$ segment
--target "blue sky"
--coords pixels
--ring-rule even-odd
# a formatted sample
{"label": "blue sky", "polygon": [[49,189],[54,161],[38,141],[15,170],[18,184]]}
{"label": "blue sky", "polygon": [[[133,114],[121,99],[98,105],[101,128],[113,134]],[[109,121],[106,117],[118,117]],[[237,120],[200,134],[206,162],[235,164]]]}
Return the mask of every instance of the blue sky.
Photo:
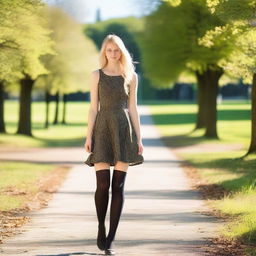
{"label": "blue sky", "polygon": [[138,17],[142,16],[148,13],[151,7],[154,0],[140,0],[142,1],[134,0],[43,0],[49,4],[58,5],[67,12],[78,21],[82,23],[90,23],[95,21],[96,13],[97,8],[100,8],[102,21],[111,18],[130,16],[132,15]]}

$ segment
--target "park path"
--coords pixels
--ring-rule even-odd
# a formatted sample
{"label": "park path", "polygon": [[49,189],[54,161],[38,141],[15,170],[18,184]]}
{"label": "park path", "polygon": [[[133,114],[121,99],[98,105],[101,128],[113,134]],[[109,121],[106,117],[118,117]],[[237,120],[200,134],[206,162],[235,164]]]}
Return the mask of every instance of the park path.
{"label": "park path", "polygon": [[[206,255],[201,247],[206,243],[206,238],[215,236],[221,224],[217,219],[203,213],[207,207],[197,191],[191,189],[186,176],[179,164],[181,164],[169,148],[165,147],[156,128],[152,123],[152,119],[146,106],[139,106],[142,127],[145,162],[141,165],[131,166],[128,171],[125,188],[125,202],[122,215],[117,232],[115,244],[116,255],[124,256],[154,256],[188,256]],[[0,152],[0,159],[6,159],[11,158],[29,160],[36,162],[71,163],[73,166],[66,180],[50,202],[47,207],[38,211],[31,212],[31,221],[22,227],[22,233],[7,240],[2,246],[2,255],[41,256],[104,255],[96,246],[97,222],[94,201],[94,194],[96,183],[94,169],[82,163],[88,155],[83,148],[69,148],[67,149],[38,149],[32,156],[29,151],[22,153],[8,153]],[[108,229],[109,210],[106,222]]]}

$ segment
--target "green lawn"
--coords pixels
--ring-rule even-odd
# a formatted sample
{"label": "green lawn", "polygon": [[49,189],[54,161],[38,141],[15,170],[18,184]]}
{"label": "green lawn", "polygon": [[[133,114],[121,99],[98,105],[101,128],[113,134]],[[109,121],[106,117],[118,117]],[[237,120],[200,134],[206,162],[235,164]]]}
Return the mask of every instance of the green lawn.
{"label": "green lawn", "polygon": [[7,162],[1,161],[0,176],[0,211],[6,211],[11,210],[17,208],[22,208],[27,200],[26,196],[29,194],[34,194],[38,191],[38,187],[36,183],[42,176],[46,175],[53,169],[53,165],[43,164],[28,163],[18,162]]}
{"label": "green lawn", "polygon": [[219,121],[217,126],[219,133],[220,140],[206,140],[201,137],[205,131],[201,130],[192,133],[195,125],[197,105],[189,103],[175,103],[171,104],[167,102],[162,102],[161,105],[157,102],[147,103],[151,106],[151,110],[154,120],[161,132],[162,136],[181,136],[178,144],[173,146],[193,145],[193,144],[214,142],[215,143],[233,143],[235,144],[240,143],[245,146],[248,146],[250,133],[250,104],[246,103],[223,103],[218,106],[218,119]]}
{"label": "green lawn", "polygon": [[[189,162],[192,166],[196,167],[201,177],[207,179],[209,183],[214,183],[222,186],[230,191],[229,195],[220,200],[212,201],[212,206],[227,214],[234,217],[234,221],[229,223],[223,228],[222,233],[228,237],[242,239],[247,242],[256,243],[256,156],[254,155],[241,159],[240,157],[244,155],[249,145],[250,133],[250,104],[235,102],[218,104],[218,129],[220,140],[202,138],[203,130],[193,132],[195,117],[196,105],[187,103],[179,104],[162,103],[161,105],[152,101],[150,108],[154,121],[163,137],[168,145],[176,148],[187,146],[195,146],[204,145],[208,150],[184,152],[180,153],[181,157]],[[232,145],[241,145],[241,148],[236,148],[232,149]],[[219,150],[215,149],[220,146]]]}
{"label": "green lawn", "polygon": [[[18,111],[18,102],[14,101],[5,101],[5,116],[6,126],[8,134],[0,134],[0,146],[1,150],[6,150],[8,147],[17,149],[19,148],[38,147],[83,146],[86,131],[87,113],[89,107],[88,103],[75,103],[67,104],[67,125],[50,125],[48,129],[44,129],[44,118],[45,104],[41,102],[34,102],[32,105],[32,125],[34,138],[22,135],[14,135],[17,129]],[[0,172],[0,210],[10,210],[22,207],[27,200],[26,195],[29,193],[36,193],[38,190],[36,183],[39,179],[54,169],[55,165],[30,163],[1,161]],[[54,115],[54,104],[50,103],[50,123],[52,123]],[[18,193],[17,195],[9,194],[7,190],[14,190]],[[62,104],[60,104],[61,107],[59,112],[61,115]]]}
{"label": "green lawn", "polygon": [[[67,104],[66,113],[66,125],[52,125],[54,114],[55,103],[51,102],[50,107],[50,125],[48,129],[44,129],[45,115],[45,102],[34,102],[32,105],[32,130],[34,137],[32,138],[21,135],[17,136],[15,133],[17,129],[18,111],[18,102],[14,101],[5,101],[5,118],[8,135],[4,135],[0,134],[0,146],[14,147],[40,147],[83,146],[84,140],[85,140],[89,103],[87,102],[73,102]],[[62,107],[64,105],[60,104],[59,115],[59,119],[61,122]]]}

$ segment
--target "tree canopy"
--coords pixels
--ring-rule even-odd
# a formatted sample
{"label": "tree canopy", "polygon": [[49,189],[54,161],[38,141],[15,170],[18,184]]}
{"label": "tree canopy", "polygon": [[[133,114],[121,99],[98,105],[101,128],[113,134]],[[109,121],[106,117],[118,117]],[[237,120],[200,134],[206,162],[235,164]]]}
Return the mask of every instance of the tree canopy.
{"label": "tree canopy", "polygon": [[41,62],[40,57],[46,54],[53,54],[53,43],[49,37],[50,32],[45,25],[45,21],[42,16],[42,10],[43,6],[39,0],[12,0],[14,1],[3,0],[0,4],[0,49],[1,47],[0,56],[0,79],[10,81],[16,80],[22,78],[27,74],[34,79],[41,74],[44,74],[48,72]]}
{"label": "tree canopy", "polygon": [[145,19],[145,31],[141,36],[141,41],[143,64],[145,69],[146,75],[155,81],[155,83],[163,86],[177,80],[181,72],[187,69],[194,71],[202,72],[210,68],[215,69],[223,59],[227,57],[231,50],[231,43],[220,37],[209,48],[202,44],[200,40],[208,31],[224,25],[225,23],[218,16],[211,13],[207,5],[205,0],[193,0],[189,1],[168,1],[162,2],[154,12]]}
{"label": "tree canopy", "polygon": [[88,91],[89,89],[88,81],[91,71],[97,68],[97,50],[92,41],[83,35],[83,27],[72,19],[72,18],[60,9],[55,7],[45,7],[45,17],[49,29],[52,32],[50,36],[54,44],[55,55],[47,55],[43,57],[44,64],[50,72],[47,76],[41,77],[37,84],[47,86],[50,93],[54,94],[58,91],[61,93],[69,93],[77,91]]}

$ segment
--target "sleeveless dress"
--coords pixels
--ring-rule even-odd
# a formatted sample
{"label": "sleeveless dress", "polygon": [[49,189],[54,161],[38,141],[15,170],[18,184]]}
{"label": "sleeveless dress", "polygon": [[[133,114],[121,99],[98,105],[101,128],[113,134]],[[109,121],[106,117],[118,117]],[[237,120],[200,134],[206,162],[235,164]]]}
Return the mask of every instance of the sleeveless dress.
{"label": "sleeveless dress", "polygon": [[98,96],[100,107],[97,113],[92,132],[92,137],[91,152],[90,154],[84,163],[90,166],[94,166],[94,163],[101,162],[105,162],[110,163],[110,166],[114,166],[118,160],[129,163],[129,166],[141,164],[144,162],[143,156],[138,154],[138,150],[137,137],[129,113],[127,106],[128,106],[128,96],[125,92],[124,83],[124,79],[121,75],[117,76],[111,76],[106,74],[99,68]]}

